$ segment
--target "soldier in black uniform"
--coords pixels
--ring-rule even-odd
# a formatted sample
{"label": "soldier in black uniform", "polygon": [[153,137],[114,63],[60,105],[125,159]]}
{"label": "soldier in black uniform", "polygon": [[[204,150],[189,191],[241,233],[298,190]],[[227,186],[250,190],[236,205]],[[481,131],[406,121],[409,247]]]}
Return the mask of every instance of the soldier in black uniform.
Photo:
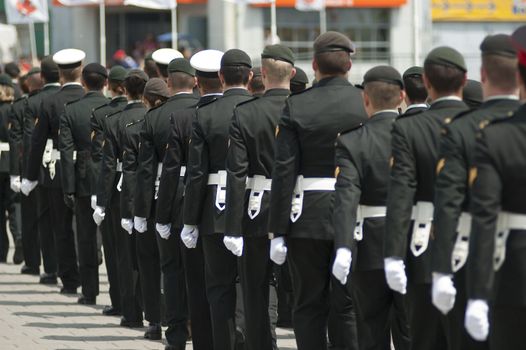
{"label": "soldier in black uniform", "polygon": [[[450,47],[439,47],[429,53],[424,64],[424,82],[432,102],[431,106],[428,110],[398,118],[393,127],[391,171],[387,207],[385,247],[385,270],[387,282],[390,288],[402,294],[408,293],[407,301],[412,347],[416,349],[445,349],[447,345],[445,329],[441,323],[441,315],[431,304],[431,255],[434,239],[431,230],[433,215],[433,201],[436,164],[438,159],[438,147],[442,129],[448,119],[467,109],[461,98],[462,89],[466,80],[466,69],[464,59],[460,53]],[[407,262],[408,272],[406,277],[405,262]]]}
{"label": "soldier in black uniform", "polygon": [[[104,144],[107,116],[122,110],[127,104],[123,83],[127,71],[122,66],[115,66],[109,71],[108,78],[108,89],[112,97],[111,101],[104,105],[94,109],[91,116],[91,155],[92,159],[91,176],[91,192],[92,210],[97,211],[97,190],[101,175],[103,153],[102,149]],[[108,220],[98,221],[104,218],[104,216],[97,215],[103,211],[99,206],[98,214],[93,213],[96,224],[100,226],[106,268],[108,277],[111,305],[105,306],[102,314],[111,316],[120,314],[120,293],[118,279],[116,245],[116,230],[121,230],[120,223],[114,227],[110,212]],[[113,208],[108,208],[108,212],[113,211]],[[121,215],[117,212],[117,216]]]}
{"label": "soldier in black uniform", "polygon": [[142,119],[146,112],[146,108],[141,99],[148,76],[140,69],[132,69],[127,74],[123,84],[128,101],[126,106],[120,111],[107,115],[105,124],[101,173],[99,182],[97,186],[97,207],[94,213],[94,220],[101,223],[108,210],[115,238],[115,244],[116,262],[120,293],[120,302],[121,326],[130,327],[142,327],[141,297],[134,235],[132,235],[133,219],[121,220],[121,217],[131,217],[129,202],[125,208],[126,212],[121,212],[122,173],[123,169],[122,161],[123,157],[123,137],[127,123]]}
{"label": "soldier in black uniform", "polygon": [[369,70],[364,77],[364,105],[370,120],[364,124],[341,135],[337,140],[336,153],[336,174],[334,222],[336,256],[332,271],[334,276],[343,284],[347,283],[352,261],[352,274],[353,292],[356,309],[360,349],[391,349],[391,332],[396,349],[410,349],[409,329],[402,296],[392,291],[386,283],[383,268],[383,259],[385,220],[389,166],[389,160],[391,152],[391,132],[393,123],[398,116],[397,109],[404,99],[403,82],[401,75],[394,68],[387,66],[378,66]]}
{"label": "soldier in black uniform", "polygon": [[[467,268],[467,287],[468,305],[465,317],[465,324],[469,334],[478,341],[485,340],[490,332],[490,349],[523,349],[526,340],[524,329],[526,322],[526,250],[526,204],[524,200],[526,196],[526,184],[524,174],[526,170],[526,105],[522,104],[511,118],[502,118],[485,127],[477,136],[474,159],[470,172],[472,228],[471,227],[469,256]],[[518,80],[521,97],[526,96],[526,26],[522,26],[513,33],[512,40],[518,51]],[[488,302],[493,306],[489,317]],[[508,76],[502,78],[512,79]]]}
{"label": "soldier in black uniform", "polygon": [[60,79],[63,83],[62,88],[54,94],[46,96],[41,105],[41,112],[38,117],[32,137],[31,147],[28,160],[27,177],[22,180],[21,191],[27,195],[37,186],[41,163],[47,167],[46,176],[49,176],[50,188],[47,195],[49,204],[58,262],[58,274],[64,284],[60,293],[69,294],[76,294],[80,283],[76,255],[73,228],[72,230],[73,211],[65,205],[61,181],[60,154],[58,150],[58,142],[60,118],[64,111],[64,105],[69,102],[80,99],[84,94],[84,90],[80,82],[80,78],[82,70],[82,61],[85,57],[85,52],[75,49],[65,49],[56,53],[53,57],[59,68]]}
{"label": "soldier in black uniform", "polygon": [[252,67],[253,76],[248,85],[247,88],[251,95],[255,97],[260,97],[264,94],[265,88],[262,77],[261,68],[262,67],[254,67],[253,69]]}
{"label": "soldier in black uniform", "polygon": [[296,73],[290,82],[290,89],[292,93],[297,93],[301,92],[305,90],[307,85],[309,82],[308,78],[306,74],[301,68],[297,67],[295,67],[296,71]]}
{"label": "soldier in black uniform", "polygon": [[234,319],[236,296],[235,286],[237,273],[236,258],[226,248],[223,243],[223,235],[225,231],[225,200],[226,178],[225,164],[228,147],[228,134],[233,111],[236,105],[251,98],[246,87],[252,77],[250,57],[243,51],[236,49],[226,51],[221,60],[220,78],[223,85],[224,93],[222,98],[198,108],[196,121],[194,122],[190,144],[187,172],[188,179],[185,192],[184,213],[184,226],[180,236],[187,247],[195,247],[200,231],[203,245],[205,268],[205,277],[207,296],[210,306],[215,349],[234,349],[235,325]]}
{"label": "soldier in black uniform", "polygon": [[82,288],[82,295],[78,300],[78,304],[94,305],[99,291],[98,258],[97,251],[97,228],[92,218],[91,199],[91,114],[94,109],[106,104],[108,101],[101,91],[106,86],[107,78],[107,71],[103,66],[97,63],[89,63],[82,71],[82,81],[86,94],[78,100],[66,103],[64,111],[61,117],[59,139],[60,162],[62,173],[61,178],[65,204],[75,213],[77,233],[80,280]]}
{"label": "soldier in black uniform", "polygon": [[168,82],[169,71],[168,70],[168,65],[175,59],[179,58],[183,58],[183,54],[177,50],[170,48],[162,48],[157,50],[152,53],[152,60],[154,61],[157,68],[158,76],[167,82]]}
{"label": "soldier in black uniform", "polygon": [[465,86],[464,85],[462,96],[463,94],[463,100],[469,108],[475,108],[479,107],[482,103],[484,98],[483,97],[483,91],[481,82],[472,79],[468,79]]}
{"label": "soldier in black uniform", "polygon": [[518,97],[516,53],[509,35],[499,34],[486,37],[480,46],[482,57],[482,66],[481,70],[485,102],[478,108],[459,114],[445,126],[441,142],[435,189],[434,235],[435,239],[432,253],[433,257],[433,285],[432,296],[433,304],[443,313],[448,315],[448,331],[450,339],[449,349],[479,349],[487,348],[470,340],[463,328],[464,314],[466,305],[465,286],[465,269],[463,268],[468,256],[470,222],[469,207],[470,197],[468,189],[469,170],[473,162],[473,155],[477,133],[481,127],[494,120],[509,117],[519,106]]}
{"label": "soldier in black uniform", "polygon": [[[189,141],[192,133],[192,125],[196,117],[196,109],[221,97],[222,89],[218,74],[223,53],[215,50],[205,50],[195,54],[189,62],[196,71],[197,84],[202,96],[195,105],[172,115],[171,133],[167,141],[159,187],[156,209],[156,231],[164,238],[169,238],[172,232],[179,232],[182,225],[182,216],[184,184],[180,184],[185,175],[188,156]],[[210,309],[206,294],[204,275],[204,261],[202,245],[202,238],[198,238],[196,244],[193,248],[181,247],[186,283],[188,291],[187,295],[191,325],[193,349],[198,350],[204,350],[213,349],[212,330],[210,316]]]}
{"label": "soldier in black uniform", "polygon": [[333,242],[334,236],[332,218],[334,191],[334,144],[338,133],[356,126],[366,118],[360,91],[348,82],[348,73],[352,65],[350,54],[354,52],[354,45],[346,36],[337,32],[328,32],[319,36],[314,43],[314,55],[313,66],[318,82],[315,87],[290,97],[287,101],[277,128],[276,153],[271,193],[269,235],[271,242],[270,257],[276,264],[283,264],[288,255],[294,291],[294,306],[293,323],[298,349],[327,349],[327,329],[329,329],[329,340],[333,349],[357,349],[357,336],[351,297],[350,283],[344,286],[330,275],[334,246]]}
{"label": "soldier in black uniform", "polygon": [[[47,284],[57,284],[57,259],[55,247],[55,242],[51,226],[50,207],[50,201],[48,197],[50,182],[49,176],[45,177],[43,165],[40,165],[39,180],[39,185],[28,195],[21,196],[22,212],[23,230],[31,230],[31,232],[37,232],[40,243],[44,272],[41,276],[40,283]],[[56,93],[60,88],[58,68],[51,55],[42,59],[41,64],[41,77],[44,84],[41,90],[36,91],[28,96],[27,103],[24,115],[22,128],[23,128],[21,171],[20,178],[27,178],[28,162],[31,145],[31,140],[35,122],[41,113],[41,102],[46,96]],[[24,266],[21,271],[24,272]],[[28,80],[31,82],[32,78]]]}
{"label": "soldier in black uniform", "polygon": [[226,163],[227,179],[226,202],[226,222],[224,244],[234,255],[239,257],[238,268],[242,288],[247,349],[269,349],[273,348],[269,315],[269,282],[272,275],[272,263],[269,258],[268,217],[272,166],[273,168],[275,129],[289,93],[290,81],[295,72],[293,52],[283,45],[272,45],[265,48],[261,56],[262,60],[261,71],[265,92],[262,96],[240,104],[235,108],[229,135],[229,145]]}
{"label": "soldier in black uniform", "polygon": [[[149,255],[158,259],[149,259],[148,264],[156,263],[155,267],[159,268],[159,253],[160,255],[160,264],[163,277],[163,287],[166,303],[166,319],[168,326],[166,336],[168,344],[175,349],[183,348],[187,338],[187,314],[186,289],[181,254],[180,239],[177,235],[165,237],[155,234],[155,207],[158,196],[162,164],[170,131],[170,116],[176,117],[179,111],[195,106],[197,100],[193,94],[193,89],[196,83],[195,76],[195,70],[185,58],[176,58],[168,66],[168,84],[171,96],[166,103],[149,110],[145,117],[144,129],[141,133],[141,145],[138,156],[137,185],[135,200],[135,229],[140,233],[142,249],[148,248]],[[147,280],[147,283],[154,283]]]}
{"label": "soldier in black uniform", "polygon": [[404,72],[403,77],[405,93],[405,100],[407,107],[404,114],[406,115],[418,113],[429,108],[426,102],[428,97],[428,94],[423,81],[423,68],[421,67],[415,66],[408,69]]}

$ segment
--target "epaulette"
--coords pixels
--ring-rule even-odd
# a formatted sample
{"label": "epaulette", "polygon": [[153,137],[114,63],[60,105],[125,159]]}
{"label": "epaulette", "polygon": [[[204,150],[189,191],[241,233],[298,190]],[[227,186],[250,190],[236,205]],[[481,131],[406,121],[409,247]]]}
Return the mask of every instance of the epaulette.
{"label": "epaulette", "polygon": [[116,115],[121,113],[123,111],[121,110],[117,111],[116,111],[107,115],[106,114],[106,118],[108,118]]}
{"label": "epaulette", "polygon": [[65,103],[64,106],[69,106],[75,103],[80,101],[82,98],[78,98],[80,99],[76,99]]}
{"label": "epaulette", "polygon": [[29,93],[28,97],[32,97],[32,96],[36,95],[42,91],[41,89],[36,89],[38,90],[35,90]]}
{"label": "epaulette", "polygon": [[148,115],[151,111],[152,112],[164,106],[165,106],[166,102],[166,101],[157,106],[150,108],[147,113]]}
{"label": "epaulette", "polygon": [[[460,118],[469,114],[477,110],[479,108],[470,108],[470,109],[463,111],[455,115],[450,122],[455,121]],[[448,122],[447,124],[449,124]]]}
{"label": "epaulette", "polygon": [[129,123],[125,125],[126,128],[137,124],[141,122],[144,122],[144,119],[139,119],[141,120],[137,120]]}
{"label": "epaulette", "polygon": [[97,111],[105,107],[109,106],[109,102],[103,105],[99,106],[98,106],[92,109],[92,113]]}
{"label": "epaulette", "polygon": [[196,109],[199,109],[209,105],[219,100],[220,98],[216,97],[211,100],[204,103],[200,104],[197,105]]}
{"label": "epaulette", "polygon": [[241,102],[238,104],[237,104],[235,108],[237,108],[244,105],[259,99],[259,97],[252,97],[251,99]]}
{"label": "epaulette", "polygon": [[407,112],[400,115],[396,118],[396,120],[404,118],[411,117],[421,114],[422,112],[426,112],[428,110],[422,110],[412,113],[407,113]]}
{"label": "epaulette", "polygon": [[364,123],[360,123],[352,127],[351,128],[341,132],[338,136],[341,136],[348,133],[356,130],[361,128],[366,124]]}
{"label": "epaulette", "polygon": [[291,93],[289,96],[289,97],[299,95],[311,90],[315,87],[312,86],[308,88],[307,88],[304,90],[296,92]]}
{"label": "epaulette", "polygon": [[13,103],[16,103],[20,101],[26,100],[28,97],[27,95],[24,95],[14,100]]}

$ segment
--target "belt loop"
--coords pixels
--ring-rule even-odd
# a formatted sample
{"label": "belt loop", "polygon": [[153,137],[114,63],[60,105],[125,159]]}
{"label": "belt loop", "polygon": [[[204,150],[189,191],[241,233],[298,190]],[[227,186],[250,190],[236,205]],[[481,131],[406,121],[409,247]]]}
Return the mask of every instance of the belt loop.
{"label": "belt loop", "polygon": [[290,217],[291,221],[294,223],[299,219],[302,213],[304,195],[303,180],[304,179],[303,175],[299,175],[297,178],[295,187],[292,200],[292,205]]}
{"label": "belt loop", "polygon": [[354,232],[354,239],[357,241],[362,241],[363,239],[363,227],[364,221],[363,210],[361,205],[359,205],[357,209],[356,220],[356,224]]}
{"label": "belt loop", "polygon": [[432,224],[434,208],[432,203],[428,202],[417,202],[415,209],[414,218],[414,223],[412,237],[411,241],[410,248],[414,256],[417,257],[421,255],[426,251],[428,247]]}
{"label": "belt loop", "polygon": [[225,209],[226,205],[226,186],[227,174],[225,170],[220,170],[222,171],[218,171],[218,177],[219,179],[216,190],[216,196],[215,205],[218,210],[222,212]]}

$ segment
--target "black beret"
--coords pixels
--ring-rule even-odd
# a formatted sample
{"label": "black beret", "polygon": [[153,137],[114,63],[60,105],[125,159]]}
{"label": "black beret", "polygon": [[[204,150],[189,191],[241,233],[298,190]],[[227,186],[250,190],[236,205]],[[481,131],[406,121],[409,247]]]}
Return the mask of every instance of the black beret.
{"label": "black beret", "polygon": [[11,87],[14,87],[14,85],[12,81],[12,78],[7,74],[0,74],[0,85]]}
{"label": "black beret", "polygon": [[127,74],[127,70],[123,67],[119,65],[113,66],[110,70],[108,77],[109,81],[123,82]]}
{"label": "black beret", "polygon": [[341,33],[333,31],[329,31],[318,36],[318,38],[314,42],[313,48],[314,47],[315,54],[327,52],[344,51],[350,53],[354,53],[355,48],[352,42],[348,37]]}
{"label": "black beret", "polygon": [[169,63],[168,68],[167,68],[169,73],[180,72],[182,72],[192,76],[195,76],[196,72],[194,68],[193,68],[188,60],[184,58],[176,58]]}
{"label": "black beret", "polygon": [[296,72],[295,76],[291,79],[291,84],[308,84],[309,82],[307,75],[301,68],[295,66]]}
{"label": "black beret", "polygon": [[151,78],[146,84],[144,90],[144,95],[155,95],[168,98],[170,97],[170,92],[168,87],[166,83],[163,79],[159,78]]}
{"label": "black beret", "polygon": [[483,102],[483,95],[482,86],[480,82],[474,80],[468,79],[463,89],[463,100],[467,105],[471,107],[475,107],[479,105]]}
{"label": "black beret", "polygon": [[519,62],[521,65],[526,67],[526,25],[523,25],[514,31],[512,35],[512,41],[514,46],[517,50],[518,58]]}
{"label": "black beret", "polygon": [[482,55],[495,55],[513,58],[515,58],[517,54],[512,42],[510,35],[504,34],[497,34],[495,35],[490,35],[485,38],[480,45],[480,48]]}
{"label": "black beret", "polygon": [[46,74],[47,75],[57,74],[58,75],[59,70],[58,65],[54,62],[53,57],[54,56],[49,55],[45,57],[44,57],[41,62],[41,67],[42,73]]}
{"label": "black beret", "polygon": [[93,73],[98,74],[106,78],[109,76],[105,67],[98,63],[89,63],[83,68],[82,75],[85,76],[85,75]]}
{"label": "black beret", "polygon": [[367,71],[364,77],[363,86],[365,87],[368,83],[375,82],[382,82],[400,86],[403,90],[404,86],[402,77],[398,71],[394,68],[390,66],[383,65],[374,67]]}
{"label": "black beret", "polygon": [[407,77],[414,76],[422,76],[423,74],[423,68],[418,66],[414,66],[409,68],[403,73],[403,79],[406,79]]}
{"label": "black beret", "polygon": [[221,62],[221,67],[229,67],[244,66],[252,69],[252,63],[250,58],[247,53],[241,50],[237,49],[231,49],[226,51],[222,57]]}
{"label": "black beret", "polygon": [[128,71],[126,76],[125,79],[132,77],[137,77],[145,81],[146,83],[149,79],[148,75],[143,71],[143,70],[135,68]]}
{"label": "black beret", "polygon": [[425,60],[425,64],[434,64],[439,65],[456,68],[464,72],[467,72],[466,64],[463,56],[456,50],[450,47],[443,46],[434,49],[428,54]]}
{"label": "black beret", "polygon": [[283,45],[278,44],[274,45],[269,45],[265,47],[261,56],[262,59],[272,59],[284,61],[294,65],[294,55],[292,51],[289,47]]}
{"label": "black beret", "polygon": [[20,70],[17,64],[13,62],[9,62],[11,63],[7,63],[4,68],[5,72],[6,73],[12,77],[16,77],[20,74]]}

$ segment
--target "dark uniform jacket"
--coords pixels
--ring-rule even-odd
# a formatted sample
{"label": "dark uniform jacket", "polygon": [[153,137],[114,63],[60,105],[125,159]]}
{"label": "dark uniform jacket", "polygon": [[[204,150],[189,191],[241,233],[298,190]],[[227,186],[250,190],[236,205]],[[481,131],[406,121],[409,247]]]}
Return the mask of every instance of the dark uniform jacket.
{"label": "dark uniform jacket", "polygon": [[104,139],[104,133],[106,125],[106,118],[107,116],[123,109],[127,104],[127,100],[125,96],[117,96],[112,99],[108,103],[93,110],[91,117],[91,156],[92,158],[91,177],[92,195],[96,195],[97,190],[97,186],[99,179],[102,160],[102,151]]}
{"label": "dark uniform jacket", "polygon": [[177,117],[177,113],[182,110],[195,105],[198,100],[193,94],[182,93],[171,97],[167,102],[156,108],[150,109],[145,116],[145,120],[140,138],[141,146],[139,150],[137,176],[137,189],[135,193],[135,215],[140,217],[147,218],[151,216],[155,193],[155,182],[158,175],[158,164],[162,162],[165,154],[167,142],[170,132],[171,115]]}
{"label": "dark uniform jacket", "polygon": [[204,105],[197,109],[197,115],[194,123],[190,142],[186,190],[184,206],[184,224],[193,225],[200,225],[200,232],[204,234],[225,233],[225,224],[224,211],[220,211],[216,206],[216,186],[207,186],[208,175],[225,169],[228,146],[228,138],[234,107],[240,103],[252,99],[246,89],[234,88],[224,92],[223,97],[214,102]]}
{"label": "dark uniform jacket", "polygon": [[120,200],[121,210],[121,218],[133,218],[135,214],[134,211],[134,199],[137,181],[138,156],[140,145],[140,133],[144,125],[144,115],[142,119],[131,122],[126,125],[124,130],[121,131],[121,143],[123,151],[122,155],[123,169],[123,175],[121,196]]}
{"label": "dark uniform jacket", "polygon": [[390,181],[387,206],[385,250],[385,257],[399,257],[407,261],[408,276],[413,283],[431,283],[431,252],[433,248],[433,233],[431,233],[427,250],[418,257],[414,257],[412,253],[407,253],[412,234],[411,227],[411,219],[412,207],[417,201],[433,202],[435,180],[441,131],[445,124],[445,120],[453,117],[462,111],[467,110],[467,106],[460,100],[447,99],[434,102],[428,110],[409,116],[400,116],[394,124],[392,135],[392,153]]}
{"label": "dark uniform jacket", "polygon": [[320,80],[315,87],[293,95],[287,101],[277,131],[275,167],[272,176],[273,180],[271,194],[269,231],[277,235],[289,235],[293,237],[332,240],[333,236],[332,218],[334,195],[333,191],[313,191],[304,193],[302,216],[292,225],[290,221],[291,202],[297,176],[302,175],[306,178],[334,178],[335,141],[339,133],[357,126],[367,119],[360,91],[342,77],[331,77]]}
{"label": "dark uniform jacket", "polygon": [[[78,197],[90,196],[92,192],[91,185],[91,113],[97,107],[105,104],[109,101],[101,92],[95,91],[89,91],[81,99],[66,104],[64,112],[61,118],[59,141],[59,148],[61,156],[62,184],[63,190],[65,194],[74,194]],[[74,160],[74,152],[76,152],[76,160]]]}
{"label": "dark uniform jacket", "polygon": [[526,215],[526,105],[522,105],[513,117],[499,120],[486,127],[478,138],[476,145],[474,165],[471,171],[472,188],[471,211],[473,217],[470,241],[470,255],[467,263],[468,285],[468,298],[490,300],[495,292],[495,305],[526,306],[526,231],[512,230],[507,240],[505,260],[498,273],[494,272],[493,261],[497,216],[500,211]]}
{"label": "dark uniform jacket", "polygon": [[121,138],[124,133],[126,125],[134,121],[141,120],[147,111],[145,105],[141,102],[136,101],[129,102],[123,110],[107,116],[106,121],[105,137],[103,145],[103,156],[101,169],[101,173],[97,187],[97,206],[106,207],[110,200],[112,195],[116,192],[116,185],[120,175],[117,171],[117,164],[122,161],[123,148]]}
{"label": "dark uniform jacket", "polygon": [[477,132],[488,123],[494,120],[511,116],[520,105],[518,100],[504,99],[495,99],[485,102],[476,109],[462,113],[455,117],[451,123],[445,126],[440,148],[440,158],[437,169],[438,173],[435,186],[435,200],[434,227],[435,239],[433,253],[433,271],[448,274],[452,273],[451,257],[457,236],[458,219],[462,212],[468,212],[470,199],[469,182],[469,170],[472,166]]}
{"label": "dark uniform jacket", "polygon": [[[50,94],[43,98],[41,104],[40,113],[37,117],[34,130],[32,135],[31,146],[28,162],[27,174],[27,178],[32,181],[37,181],[47,140],[49,138],[53,140],[53,148],[58,149],[58,141],[60,121],[66,103],[80,99],[84,94],[84,88],[79,84],[69,84],[64,86],[54,94]],[[49,185],[54,188],[61,188],[61,172],[60,159],[56,163],[56,174],[54,179],[49,178],[43,185]],[[46,170],[46,177],[50,175]]]}
{"label": "dark uniform jacket", "polygon": [[9,115],[9,122],[8,126],[9,134],[10,156],[9,173],[13,176],[17,176],[21,174],[21,168],[23,149],[23,124],[24,116],[27,105],[28,96],[24,96],[14,101],[12,105],[10,114]]}
{"label": "dark uniform jacket", "polygon": [[334,219],[335,241],[336,248],[345,247],[353,250],[353,266],[355,270],[365,270],[382,269],[384,264],[383,257],[385,222],[385,217],[365,219],[363,223],[363,239],[359,241],[354,240],[354,234],[357,221],[357,213],[358,205],[385,207],[387,199],[389,164],[391,153],[391,132],[393,123],[398,113],[387,111],[382,111],[372,116],[363,126],[343,134],[337,139],[336,154],[337,178],[333,221]]}
{"label": "dark uniform jacket", "polygon": [[[0,143],[9,143],[9,134],[8,127],[12,104],[9,102],[0,102]],[[9,151],[0,151],[0,173],[9,173]]]}
{"label": "dark uniform jacket", "polygon": [[159,194],[156,207],[156,223],[166,224],[182,225],[182,215],[184,186],[179,186],[180,179],[181,167],[187,165],[189,142],[192,131],[192,126],[196,117],[196,109],[203,105],[210,103],[220,98],[219,94],[203,95],[195,105],[179,112],[171,117],[171,133],[169,136],[163,161],[163,169],[161,175],[159,189]]}
{"label": "dark uniform jacket", "polygon": [[261,208],[259,213],[253,220],[249,217],[247,209],[250,192],[246,190],[246,179],[258,174],[270,180],[272,174],[274,155],[275,130],[290,91],[286,89],[273,89],[268,91],[260,98],[256,98],[238,105],[234,111],[234,116],[230,128],[229,145],[227,161],[226,225],[226,234],[234,236],[266,236],[268,232],[268,216],[270,197],[270,192],[265,191],[261,200]]}

